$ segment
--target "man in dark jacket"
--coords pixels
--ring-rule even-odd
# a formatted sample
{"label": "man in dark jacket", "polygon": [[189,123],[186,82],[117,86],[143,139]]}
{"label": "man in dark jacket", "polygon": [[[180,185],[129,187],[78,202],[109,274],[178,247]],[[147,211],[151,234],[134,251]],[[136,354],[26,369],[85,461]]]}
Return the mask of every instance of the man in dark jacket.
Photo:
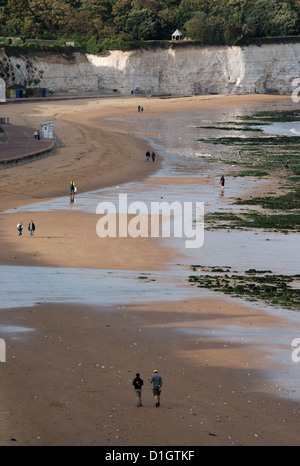
{"label": "man in dark jacket", "polygon": [[140,374],[136,372],[136,376],[132,383],[132,384],[134,387],[135,392],[136,396],[136,400],[137,406],[138,407],[142,406],[141,399],[141,392],[143,384],[143,380],[140,378]]}

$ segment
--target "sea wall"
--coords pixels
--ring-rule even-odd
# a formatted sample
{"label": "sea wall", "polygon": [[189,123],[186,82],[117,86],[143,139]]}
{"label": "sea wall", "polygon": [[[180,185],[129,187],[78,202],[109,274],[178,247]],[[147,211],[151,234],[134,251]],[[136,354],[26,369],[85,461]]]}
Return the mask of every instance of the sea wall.
{"label": "sea wall", "polygon": [[81,53],[63,54],[52,52],[30,52],[23,55],[7,57],[4,50],[0,48],[0,77],[5,78],[7,90],[11,87],[40,87],[47,88],[54,92],[82,92],[117,93],[127,95],[138,89],[148,95],[158,94],[184,95],[218,93],[224,94],[269,93],[288,94],[293,91],[293,80],[300,77],[300,43],[283,43],[279,44],[254,45],[241,47],[215,46],[195,46],[189,45],[145,50],[141,49],[127,52],[113,51],[106,54],[93,55]]}

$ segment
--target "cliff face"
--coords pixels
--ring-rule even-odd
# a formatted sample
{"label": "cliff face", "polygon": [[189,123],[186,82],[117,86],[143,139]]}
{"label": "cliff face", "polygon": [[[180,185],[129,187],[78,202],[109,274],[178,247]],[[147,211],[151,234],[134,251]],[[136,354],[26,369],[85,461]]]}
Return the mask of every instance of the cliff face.
{"label": "cliff face", "polygon": [[21,51],[18,56],[6,56],[4,49],[0,49],[0,77],[4,78],[7,89],[12,88],[32,88],[36,87],[47,88],[54,92],[63,92],[71,90],[85,91],[98,90],[98,79],[85,54],[81,53],[65,54],[59,54],[52,52],[28,52],[24,55]]}
{"label": "cliff face", "polygon": [[127,52],[113,51],[104,56],[76,53],[69,55],[41,52],[11,57],[6,56],[4,50],[0,51],[0,76],[5,79],[7,88],[13,87],[41,87],[48,88],[54,92],[79,91],[97,91],[101,93],[115,92],[122,94],[129,94],[137,88],[148,94],[166,94],[179,95],[188,94],[231,93],[237,94],[254,93],[270,93],[288,94],[293,91],[293,80],[300,77],[300,44],[270,44],[261,46],[233,47],[202,47],[188,46],[168,49],[140,50]]}

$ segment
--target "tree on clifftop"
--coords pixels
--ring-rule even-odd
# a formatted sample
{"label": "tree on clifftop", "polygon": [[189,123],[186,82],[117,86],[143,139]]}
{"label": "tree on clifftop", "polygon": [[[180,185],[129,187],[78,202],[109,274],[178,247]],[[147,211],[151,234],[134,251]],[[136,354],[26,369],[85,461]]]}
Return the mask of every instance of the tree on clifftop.
{"label": "tree on clifftop", "polygon": [[111,18],[112,5],[110,0],[81,0],[81,4],[79,10],[84,13],[87,18],[92,21],[99,18],[105,22]]}
{"label": "tree on clifftop", "polygon": [[206,44],[231,44],[242,39],[245,34],[255,37],[297,35],[300,31],[300,9],[295,0],[182,0],[179,10],[182,9],[189,18],[182,27],[191,38],[198,40]]}
{"label": "tree on clifftop", "polygon": [[254,36],[258,37],[269,36],[284,36],[288,35],[299,34],[300,18],[299,9],[294,1],[274,0],[248,0],[244,5],[242,11],[242,21],[249,29],[253,31]]}

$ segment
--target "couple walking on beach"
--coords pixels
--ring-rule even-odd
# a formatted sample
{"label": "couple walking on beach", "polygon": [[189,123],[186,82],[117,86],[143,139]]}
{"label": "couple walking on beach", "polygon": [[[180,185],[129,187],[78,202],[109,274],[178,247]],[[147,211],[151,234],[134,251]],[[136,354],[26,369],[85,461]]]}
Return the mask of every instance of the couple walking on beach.
{"label": "couple walking on beach", "polygon": [[[163,384],[162,377],[159,375],[157,370],[154,370],[153,376],[149,379],[150,383],[154,384],[153,385],[153,394],[155,402],[155,406],[157,409],[160,405],[160,399],[161,389]],[[140,378],[140,374],[138,373],[137,373],[135,378],[132,383],[136,395],[136,399],[137,407],[138,407],[142,406],[141,393],[143,384],[143,380]]]}
{"label": "couple walking on beach", "polygon": [[149,150],[148,150],[145,155],[146,155],[146,160],[149,161],[150,157],[151,156],[153,163],[155,160],[156,155],[154,151],[153,150],[151,155],[150,153]]}
{"label": "couple walking on beach", "polygon": [[[28,231],[29,231],[31,237],[35,236],[34,235],[35,227],[35,225],[32,219],[29,223],[28,227]],[[17,224],[17,228],[19,236],[22,236],[22,234],[24,226],[21,220],[20,223]]]}

